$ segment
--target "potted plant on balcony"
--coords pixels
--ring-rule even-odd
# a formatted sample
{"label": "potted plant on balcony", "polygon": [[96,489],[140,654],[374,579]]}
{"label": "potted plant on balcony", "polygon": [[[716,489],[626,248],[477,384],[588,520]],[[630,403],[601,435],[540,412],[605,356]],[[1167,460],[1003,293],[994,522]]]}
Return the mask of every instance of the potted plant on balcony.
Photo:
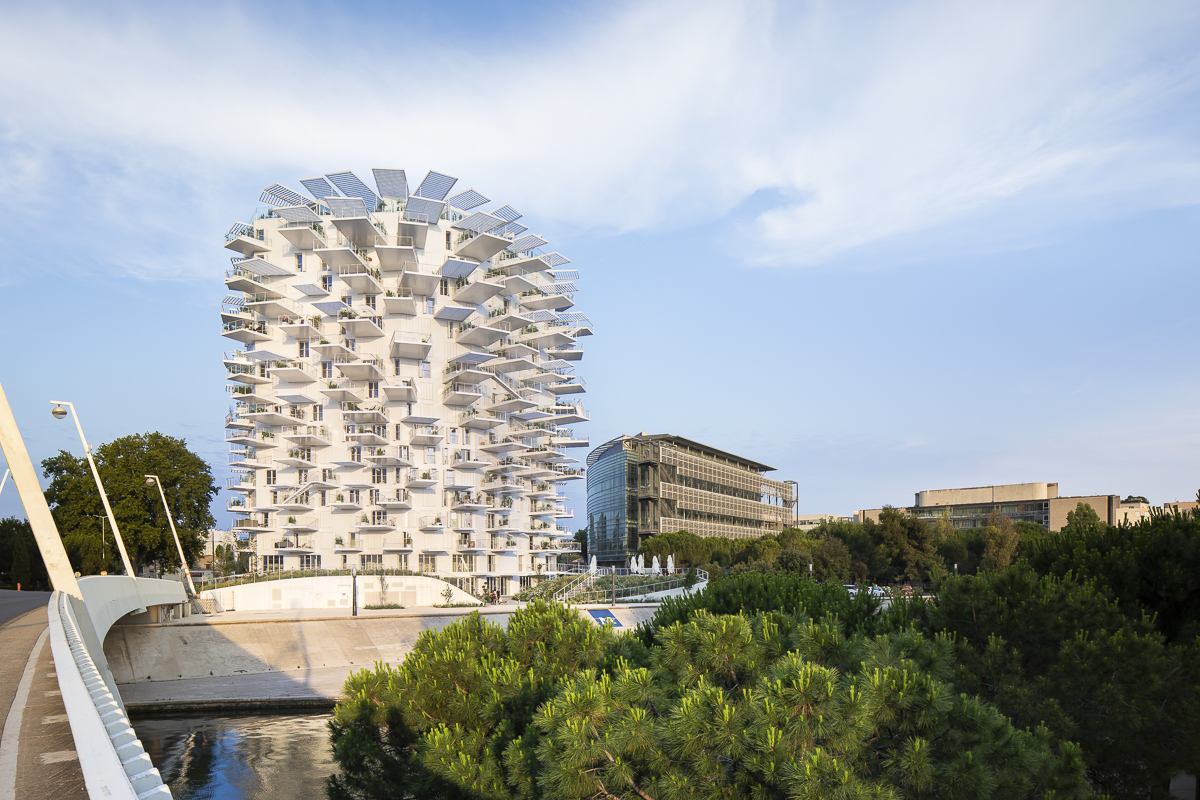
{"label": "potted plant on balcony", "polygon": [[343,544],[343,538],[340,534],[334,537],[334,541],[335,545],[340,546]]}
{"label": "potted plant on balcony", "polygon": [[296,522],[296,517],[294,516],[289,516],[287,519],[287,524],[295,524]]}

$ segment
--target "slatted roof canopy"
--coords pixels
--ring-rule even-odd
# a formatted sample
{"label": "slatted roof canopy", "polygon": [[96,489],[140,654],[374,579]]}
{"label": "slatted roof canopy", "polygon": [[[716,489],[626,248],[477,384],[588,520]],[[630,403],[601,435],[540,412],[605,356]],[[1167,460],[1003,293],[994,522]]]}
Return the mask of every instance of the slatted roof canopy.
{"label": "slatted roof canopy", "polygon": [[560,359],[557,359],[549,361],[543,362],[538,365],[543,368],[555,370],[560,369],[574,369],[577,365],[572,362]]}
{"label": "slatted roof canopy", "polygon": [[408,185],[405,171],[401,169],[389,169],[373,168],[372,171],[378,192],[381,196],[399,200],[406,200],[408,196]]}
{"label": "slatted roof canopy", "polygon": [[449,363],[456,363],[479,364],[494,360],[495,356],[488,352],[470,351],[466,351],[448,359]]}
{"label": "slatted roof canopy", "polygon": [[292,405],[303,404],[313,404],[317,401],[307,396],[302,394],[281,394],[277,396],[282,400]]}
{"label": "slatted roof canopy", "polygon": [[465,308],[453,306],[443,306],[433,317],[438,320],[447,320],[457,322],[461,322],[475,312],[475,308]]}
{"label": "slatted roof canopy", "polygon": [[546,245],[548,242],[539,236],[530,234],[515,241],[506,248],[513,252],[525,252]]}
{"label": "slatted roof canopy", "polygon": [[313,197],[319,200],[323,198],[332,197],[337,197],[338,193],[330,183],[323,176],[318,176],[312,178],[302,179],[300,182]]}
{"label": "slatted roof canopy", "polygon": [[313,302],[313,306],[317,308],[327,315],[336,315],[344,308],[350,307],[339,299],[334,301]]}
{"label": "slatted roof canopy", "polygon": [[243,297],[232,295],[227,295],[222,302],[223,304],[238,307],[243,307],[245,302]]}
{"label": "slatted roof canopy", "polygon": [[286,356],[277,354],[271,351],[246,349],[244,353],[247,358],[258,360],[286,360]]}
{"label": "slatted roof canopy", "polygon": [[311,284],[297,284],[295,288],[299,290],[307,296],[325,296],[329,294],[329,292],[317,285]]}
{"label": "slatted roof canopy", "polygon": [[542,256],[542,260],[546,262],[551,267],[557,267],[571,262],[569,259],[556,252],[553,252]]}
{"label": "slatted roof canopy", "polygon": [[439,274],[449,278],[455,278],[466,277],[480,267],[479,263],[453,258],[448,258],[439,270]]}
{"label": "slatted roof canopy", "polygon": [[259,202],[264,202],[274,206],[288,206],[306,204],[310,201],[298,193],[278,183],[273,183],[262,191]]}
{"label": "slatted roof canopy", "polygon": [[524,216],[519,212],[506,203],[505,205],[491,212],[493,215],[505,220],[508,222],[512,222]]}
{"label": "slatted roof canopy", "polygon": [[357,197],[348,197],[344,198],[332,197],[327,197],[323,199],[329,206],[335,217],[343,218],[358,217],[364,217],[368,216],[368,207],[362,199]]}
{"label": "slatted roof canopy", "polygon": [[581,312],[567,312],[559,315],[558,320],[564,322],[581,322],[590,325],[590,321],[586,315]]}
{"label": "slatted roof canopy", "polygon": [[378,196],[350,170],[339,172],[327,173],[326,178],[337,187],[340,192],[347,197],[356,197],[362,199],[369,209],[373,211],[378,207]]}
{"label": "slatted roof canopy", "polygon": [[490,202],[490,200],[472,188],[464,192],[455,195],[445,201],[450,207],[465,211]]}
{"label": "slatted roof canopy", "polygon": [[546,310],[538,310],[531,313],[523,314],[528,318],[534,322],[544,322],[553,321],[558,319],[558,315],[554,312]]}
{"label": "slatted roof canopy", "polygon": [[245,223],[235,222],[228,231],[228,234],[236,235],[238,236],[251,234],[253,230],[252,226]]}
{"label": "slatted roof canopy", "polygon": [[498,235],[505,236],[518,236],[528,230],[527,227],[515,222],[508,223],[502,228],[495,231]]}
{"label": "slatted roof canopy", "polygon": [[452,187],[457,182],[457,178],[432,171],[429,171],[414,193],[415,196],[439,201],[444,200]]}
{"label": "slatted roof canopy", "polygon": [[484,212],[476,212],[452,224],[452,227],[463,230],[467,230],[479,233],[493,230],[504,225],[503,221],[491,215]]}
{"label": "slatted roof canopy", "polygon": [[282,218],[288,222],[320,222],[322,218],[307,205],[283,206],[276,209],[276,213]]}
{"label": "slatted roof canopy", "polygon": [[436,222],[440,217],[445,205],[443,202],[413,196],[409,196],[402,218],[413,221]]}
{"label": "slatted roof canopy", "polygon": [[231,259],[231,263],[236,267],[243,268],[260,276],[271,277],[291,275],[291,271],[272,264],[260,258],[252,257],[251,258],[239,259],[235,258]]}
{"label": "slatted roof canopy", "polygon": [[555,269],[550,271],[555,280],[576,280],[580,279],[580,275],[578,269],[559,270]]}

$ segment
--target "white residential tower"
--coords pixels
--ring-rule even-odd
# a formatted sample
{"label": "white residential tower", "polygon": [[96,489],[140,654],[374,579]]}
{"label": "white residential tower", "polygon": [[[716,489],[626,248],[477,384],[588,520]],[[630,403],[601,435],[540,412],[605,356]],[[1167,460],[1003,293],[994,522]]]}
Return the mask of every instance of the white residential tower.
{"label": "white residential tower", "polygon": [[540,575],[558,572],[558,557],[578,548],[561,521],[572,516],[559,493],[563,483],[583,476],[568,449],[588,446],[570,427],[589,419],[578,397],[586,388],[574,370],[583,353],[577,339],[592,333],[589,320],[573,309],[578,273],[544,239],[527,231],[521,214],[507,204],[482,212],[492,201],[473,189],[452,193],[457,179],[430,171],[411,195],[404,170],[374,169],[374,189],[349,170],[301,180],[308,197],[276,183],[262,191],[263,206],[250,222],[234,224],[224,245],[238,254],[226,276],[222,336],[242,348],[224,354],[232,405],[225,427],[231,450],[234,530],[251,534],[256,569],[391,567],[439,574],[469,590],[514,593]]}

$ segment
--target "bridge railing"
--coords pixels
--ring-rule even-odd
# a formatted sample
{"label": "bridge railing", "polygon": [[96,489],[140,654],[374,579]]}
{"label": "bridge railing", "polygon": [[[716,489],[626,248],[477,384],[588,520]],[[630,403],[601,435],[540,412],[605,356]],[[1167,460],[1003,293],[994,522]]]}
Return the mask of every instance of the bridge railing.
{"label": "bridge railing", "polygon": [[49,636],[57,678],[89,797],[119,800],[167,800],[172,796],[137,736],[129,719],[103,653],[102,643],[109,628],[121,616],[144,609],[145,604],[179,606],[187,600],[181,583],[110,576],[81,579],[78,584],[83,600],[61,592],[53,592],[48,606]]}

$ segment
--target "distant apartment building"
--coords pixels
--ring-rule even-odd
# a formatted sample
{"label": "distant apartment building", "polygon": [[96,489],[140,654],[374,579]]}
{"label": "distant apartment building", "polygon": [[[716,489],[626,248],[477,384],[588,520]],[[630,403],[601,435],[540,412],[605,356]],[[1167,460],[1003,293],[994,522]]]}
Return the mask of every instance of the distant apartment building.
{"label": "distant apartment building", "polygon": [[579,274],[539,236],[528,232],[520,213],[507,204],[482,211],[493,202],[474,189],[452,192],[458,179],[431,171],[411,193],[404,170],[375,169],[373,189],[348,170],[300,180],[308,196],[276,183],[264,189],[252,220],[232,226],[224,246],[238,253],[224,279],[223,339],[242,346],[224,354],[231,408],[225,424],[233,477],[229,482],[235,532],[250,535],[254,569],[390,568],[437,574],[468,590],[495,589],[507,594],[558,570],[558,557],[579,549],[561,523],[572,517],[560,489],[583,475],[569,449],[589,444],[569,426],[589,420],[577,398],[586,388],[574,370],[583,353],[578,339],[592,333],[589,320],[573,308]]}
{"label": "distant apartment building", "polygon": [[[1079,503],[1087,503],[1107,524],[1132,523],[1150,514],[1150,505],[1141,498],[1131,498],[1124,502],[1119,495],[1059,496],[1058,483],[1035,482],[1029,483],[921,491],[916,493],[914,505],[903,509],[911,516],[933,523],[945,516],[956,529],[985,528],[992,513],[998,513],[1016,521],[1033,523],[1052,531],[1060,531],[1067,523],[1067,515],[1076,509]],[[878,520],[881,509],[865,509],[856,514],[857,521],[868,519]]]}
{"label": "distant apartment building", "polygon": [[775,468],[676,435],[643,433],[634,436],[619,436],[599,447],[588,456],[588,550],[602,564],[624,564],[644,540],[659,533],[686,530],[701,537],[748,538],[782,530],[792,523],[796,499],[794,483],[769,479],[763,474]]}

